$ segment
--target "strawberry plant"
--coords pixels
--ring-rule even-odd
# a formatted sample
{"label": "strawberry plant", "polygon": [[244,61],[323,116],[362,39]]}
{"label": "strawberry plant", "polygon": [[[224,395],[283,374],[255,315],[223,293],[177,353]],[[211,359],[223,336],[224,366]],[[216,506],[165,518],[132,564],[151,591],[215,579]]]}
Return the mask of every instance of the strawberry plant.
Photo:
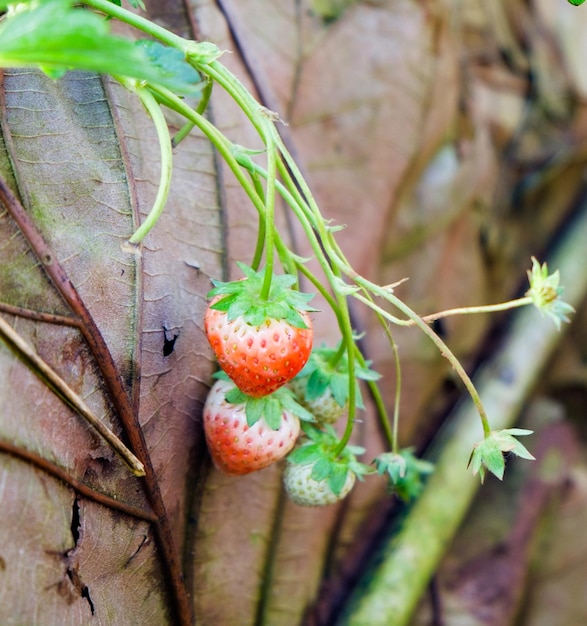
{"label": "strawberry plant", "polygon": [[[210,140],[248,196],[259,215],[258,241],[250,266],[239,264],[245,279],[229,282],[215,281],[205,321],[207,335],[220,365],[242,392],[256,399],[273,393],[296,376],[309,358],[312,342],[310,295],[299,292],[300,279],[307,280],[331,309],[340,330],[341,342],[335,353],[317,349],[305,374],[293,383],[302,403],[316,412],[317,422],[332,423],[347,409],[346,425],[333,455],[336,459],[345,453],[353,431],[357,411],[362,405],[358,380],[365,380],[373,397],[392,453],[398,455],[397,428],[400,384],[398,388],[392,426],[373,374],[357,345],[349,309],[350,298],[362,303],[378,315],[395,355],[400,382],[400,363],[388,325],[417,326],[451,363],[477,407],[485,440],[496,437],[471,379],[444,341],[433,330],[430,322],[450,315],[500,311],[533,303],[559,325],[573,308],[561,301],[557,273],[551,274],[533,258],[530,290],[524,298],[502,304],[449,310],[421,317],[394,294],[394,285],[381,286],[362,276],[350,266],[335,237],[337,229],[324,218],[305,179],[278,131],[279,116],[261,107],[237,78],[221,62],[222,52],[211,43],[186,40],[109,0],[86,0],[76,5],[70,0],[43,0],[0,4],[8,12],[0,28],[0,67],[37,67],[56,80],[72,67],[108,73],[139,98],[153,121],[160,143],[161,172],[158,195],[145,221],[127,238],[127,252],[140,254],[142,242],[160,218],[169,191],[172,168],[172,147],[196,129]],[[247,116],[263,144],[262,151],[236,145],[204,116],[213,86],[223,87]],[[281,196],[304,231],[322,273],[318,275],[309,270],[306,263],[287,246],[274,220],[276,196]],[[110,34],[108,20],[116,19],[137,30],[139,39],[135,42]],[[169,108],[185,120],[184,126],[172,139],[161,108]],[[492,446],[476,446],[473,469],[496,466],[483,452]],[[519,442],[508,450],[530,456]],[[196,106],[189,105],[184,95],[199,98]]]}
{"label": "strawberry plant", "polygon": [[[192,133],[205,137],[231,172],[258,214],[257,236],[251,256],[238,263],[244,277],[231,281],[214,274],[205,318],[194,321],[203,327],[220,368],[226,375],[212,385],[203,410],[204,432],[212,461],[222,472],[238,476],[261,470],[286,458],[283,476],[285,490],[294,503],[306,506],[332,505],[348,495],[358,479],[377,474],[386,478],[390,492],[406,500],[418,498],[433,467],[417,457],[412,449],[400,449],[398,432],[401,385],[401,361],[391,328],[416,327],[449,362],[477,408],[482,430],[470,456],[470,468],[483,480],[488,472],[503,479],[507,453],[531,460],[532,455],[517,439],[531,433],[522,429],[495,430],[470,376],[431,323],[449,316],[499,312],[531,304],[560,327],[574,309],[563,301],[559,275],[532,257],[528,293],[513,301],[485,306],[450,309],[422,316],[396,295],[396,284],[380,285],[354,270],[337,241],[338,227],[324,217],[299,166],[284,141],[280,116],[264,107],[223,63],[222,52],[213,43],[188,40],[141,16],[139,0],[131,2],[134,12],[111,0],[34,0],[0,3],[5,14],[0,25],[0,67],[38,68],[53,80],[63,79],[71,68],[109,75],[143,104],[159,140],[157,193],[146,217],[132,230],[117,233],[126,254],[140,257],[164,211],[172,182],[174,149]],[[165,526],[153,468],[143,464],[144,443],[138,435],[126,446],[85,409],[83,402],[23,343],[14,329],[0,325],[0,336],[33,363],[59,394],[97,429],[137,476],[146,476],[154,494],[153,514],[138,512],[149,522],[157,521],[159,543],[165,546],[172,531]],[[362,305],[381,322],[381,333],[396,363],[395,400],[392,408],[382,398],[380,378],[362,350],[350,303]],[[261,146],[240,146],[231,140],[229,130],[216,127],[207,113],[211,92],[221,88],[245,114]],[[374,459],[364,458],[365,450],[352,444],[358,412],[364,408],[363,395],[368,391],[375,407],[387,449]],[[277,224],[275,210],[278,199],[287,207],[288,217],[302,230],[312,251],[314,264],[298,255]],[[327,314],[336,326],[340,340],[336,348],[314,347],[313,318]],[[112,34],[114,21],[134,30],[135,39]],[[171,112],[180,121],[178,132],[173,133],[163,111]],[[313,296],[307,289],[319,295],[325,310],[319,311],[309,304]],[[177,563],[170,564],[176,589],[182,586]],[[133,416],[130,400],[121,412]],[[207,267],[197,266],[205,277],[213,274]],[[88,333],[103,354],[105,346]],[[50,255],[41,261],[51,267]],[[56,284],[61,277],[57,272],[52,277]],[[10,197],[5,203],[18,206]]]}

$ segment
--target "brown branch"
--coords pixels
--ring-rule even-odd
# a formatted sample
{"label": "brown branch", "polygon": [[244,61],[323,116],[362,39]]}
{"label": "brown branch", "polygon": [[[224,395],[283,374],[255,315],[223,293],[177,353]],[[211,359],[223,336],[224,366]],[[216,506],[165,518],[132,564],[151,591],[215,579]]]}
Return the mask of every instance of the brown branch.
{"label": "brown branch", "polygon": [[133,451],[145,466],[144,484],[147,497],[157,518],[156,534],[176,603],[178,619],[181,626],[190,626],[192,622],[192,608],[185,589],[179,557],[172,534],[171,524],[167,514],[157,479],[143,434],[116,365],[103,337],[80,296],[61,265],[20,202],[14,195],[4,180],[0,179],[0,202],[4,204],[59,293],[71,310],[80,319],[80,329],[101,372],[112,403],[120,419]]}
{"label": "brown branch", "polygon": [[8,442],[0,439],[0,451],[28,462],[61,481],[71,487],[74,491],[87,498],[106,507],[119,511],[129,516],[144,520],[152,523],[158,521],[154,513],[125,503],[93,489],[74,478],[67,472],[60,467],[38,455],[32,452]]}
{"label": "brown branch", "polygon": [[99,419],[82,399],[71,388],[34,350],[4,319],[0,316],[0,335],[5,342],[15,350],[20,357],[24,359],[34,373],[50,387],[66,404],[72,408],[90,424],[114,450],[135,476],[145,476],[144,466],[111,430],[104,424]]}
{"label": "brown branch", "polygon": [[6,303],[0,302],[0,312],[19,317],[36,321],[64,326],[68,326],[80,328],[81,326],[80,320],[71,317],[55,314],[43,312],[40,312],[25,308],[11,305]]}

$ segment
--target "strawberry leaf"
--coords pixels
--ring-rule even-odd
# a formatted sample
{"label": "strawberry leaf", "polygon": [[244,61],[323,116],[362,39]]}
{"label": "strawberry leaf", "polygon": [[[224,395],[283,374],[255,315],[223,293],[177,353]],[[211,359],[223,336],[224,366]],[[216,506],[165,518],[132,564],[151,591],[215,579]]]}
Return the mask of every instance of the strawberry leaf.
{"label": "strawberry leaf", "polygon": [[46,0],[38,3],[27,3],[26,7],[5,17],[0,26],[0,67],[40,67],[51,76],[58,76],[68,69],[80,69],[118,76],[123,76],[161,85],[180,93],[193,93],[201,88],[200,75],[184,61],[185,66],[180,75],[174,74],[178,67],[177,59],[169,68],[169,57],[160,53],[156,61],[145,48],[127,39],[109,34],[109,22],[92,11],[73,7],[73,0]]}

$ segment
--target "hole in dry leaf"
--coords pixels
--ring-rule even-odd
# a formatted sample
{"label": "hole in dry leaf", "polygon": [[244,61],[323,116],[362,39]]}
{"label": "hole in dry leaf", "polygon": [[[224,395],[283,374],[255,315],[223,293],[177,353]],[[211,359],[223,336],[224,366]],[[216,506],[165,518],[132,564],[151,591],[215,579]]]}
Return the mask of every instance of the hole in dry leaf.
{"label": "hole in dry leaf", "polygon": [[163,357],[167,357],[171,355],[174,350],[174,346],[176,341],[179,336],[179,331],[175,334],[170,331],[163,325],[164,336]]}
{"label": "hole in dry leaf", "polygon": [[73,503],[71,524],[70,527],[74,543],[73,550],[77,547],[78,542],[80,538],[81,521],[80,518],[80,509],[79,502],[78,498],[75,498]]}

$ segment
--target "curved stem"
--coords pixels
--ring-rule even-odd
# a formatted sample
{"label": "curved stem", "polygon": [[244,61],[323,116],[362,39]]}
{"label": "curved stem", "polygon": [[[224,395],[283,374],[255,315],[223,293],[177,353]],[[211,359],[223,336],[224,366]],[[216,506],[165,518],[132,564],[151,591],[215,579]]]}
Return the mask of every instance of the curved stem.
{"label": "curved stem", "polygon": [[[411,319],[416,326],[421,329],[423,333],[429,337],[438,348],[440,352],[450,363],[463,383],[475,405],[482,423],[485,438],[491,434],[491,428],[484,408],[479,395],[469,376],[459,361],[440,337],[434,332],[430,326],[402,301],[391,293],[353,272],[353,277],[356,283],[364,287],[373,293],[387,300]],[[379,307],[378,306],[377,308],[383,316],[393,322],[395,318]],[[358,294],[352,294],[356,297]],[[362,299],[367,303],[366,299]]]}
{"label": "curved stem", "polygon": [[335,369],[337,365],[346,351],[346,347],[344,343],[345,342],[341,342],[336,352],[330,360],[329,362],[329,366],[333,369]]}
{"label": "curved stem", "polygon": [[[257,238],[253,259],[251,263],[251,268],[258,272],[261,261],[265,245],[266,221],[263,214],[259,214]],[[265,193],[260,181],[258,174],[255,172],[250,172],[250,177],[258,196],[265,201]]]}
{"label": "curved stem", "polygon": [[147,217],[129,239],[128,243],[135,246],[141,243],[145,237],[156,224],[164,210],[171,184],[173,154],[172,156],[172,144],[166,120],[157,101],[151,92],[145,88],[132,87],[126,82],[122,83],[136,93],[153,121],[159,141],[161,168],[159,187],[154,203]]}
{"label": "curved stem", "polygon": [[[432,322],[436,320],[445,318],[450,316],[471,314],[488,313],[506,311],[511,309],[528,305],[533,303],[531,296],[525,296],[520,298],[497,304],[455,308],[442,311],[428,315],[421,316],[421,319],[426,322]],[[410,320],[407,325],[414,325],[413,320]]]}
{"label": "curved stem", "polygon": [[[202,91],[202,96],[195,111],[199,114],[202,115],[207,108],[212,93],[213,81],[208,79]],[[193,121],[188,121],[175,135],[172,140],[172,147],[176,147],[191,131],[195,125]]]}

